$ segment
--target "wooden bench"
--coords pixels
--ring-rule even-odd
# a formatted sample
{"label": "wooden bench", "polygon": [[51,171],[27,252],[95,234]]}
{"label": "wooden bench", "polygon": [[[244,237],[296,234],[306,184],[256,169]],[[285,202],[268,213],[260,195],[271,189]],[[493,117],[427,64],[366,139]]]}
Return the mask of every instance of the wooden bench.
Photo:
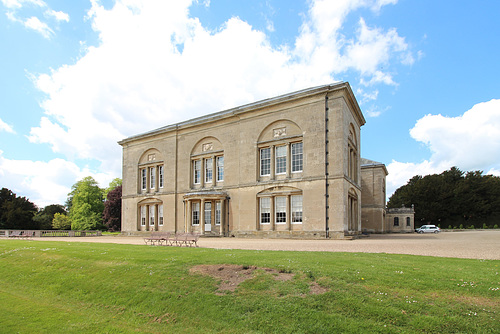
{"label": "wooden bench", "polygon": [[152,232],[151,236],[146,238],[144,238],[144,240],[146,244],[155,245],[162,245],[164,242],[166,246],[167,244],[168,246],[169,241],[171,238],[171,232]]}
{"label": "wooden bench", "polygon": [[145,243],[150,245],[181,246],[198,247],[197,242],[199,238],[199,234],[191,233],[184,233],[174,234],[170,232],[152,232],[150,237],[144,238]]}
{"label": "wooden bench", "polygon": [[33,237],[34,231],[22,230],[18,230],[14,231],[13,230],[10,234],[9,232],[9,237],[16,238],[25,238],[23,239],[31,238]]}

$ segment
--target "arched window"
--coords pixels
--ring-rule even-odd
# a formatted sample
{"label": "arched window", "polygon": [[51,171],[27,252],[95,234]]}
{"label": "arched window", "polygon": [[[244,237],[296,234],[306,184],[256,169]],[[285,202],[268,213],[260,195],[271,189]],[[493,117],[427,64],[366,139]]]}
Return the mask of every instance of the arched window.
{"label": "arched window", "polygon": [[164,162],[160,152],[155,149],[150,149],[144,152],[139,161],[138,166],[138,193],[152,193],[160,191],[164,188],[164,174]]}
{"label": "arched window", "polygon": [[224,151],[219,140],[213,137],[206,137],[198,142],[194,147],[191,153],[191,162],[192,188],[209,188],[221,185],[224,180]]}
{"label": "arched window", "polygon": [[358,181],[358,154],[357,137],[356,132],[353,125],[351,123],[350,127],[348,141],[348,177],[357,184]]}

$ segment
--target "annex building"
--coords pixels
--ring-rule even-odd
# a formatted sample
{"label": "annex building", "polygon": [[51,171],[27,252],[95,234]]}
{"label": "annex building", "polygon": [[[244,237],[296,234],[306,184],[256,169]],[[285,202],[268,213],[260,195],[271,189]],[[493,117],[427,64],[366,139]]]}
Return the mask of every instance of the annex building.
{"label": "annex building", "polygon": [[[360,129],[365,120],[348,82],[311,88],[200,117],[127,138],[119,142],[123,149],[122,231],[131,235],[150,231],[195,232],[203,235],[305,238],[342,238],[363,233],[362,224],[371,224],[362,220],[362,201],[366,199],[363,195],[360,150]],[[370,196],[384,199],[382,212],[385,216],[385,174],[382,194],[371,192]]]}

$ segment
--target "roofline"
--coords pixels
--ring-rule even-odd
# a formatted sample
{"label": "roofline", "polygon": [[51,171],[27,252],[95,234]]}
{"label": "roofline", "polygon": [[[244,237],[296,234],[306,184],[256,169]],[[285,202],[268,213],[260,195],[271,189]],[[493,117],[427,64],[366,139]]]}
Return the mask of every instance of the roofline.
{"label": "roofline", "polygon": [[296,100],[305,97],[345,89],[347,92],[350,104],[353,106],[355,115],[362,126],[366,123],[349,83],[341,82],[313,87],[269,98],[229,109],[201,116],[188,120],[158,128],[153,130],[126,138],[117,143],[123,145],[138,139],[145,138],[179,129],[193,126],[222,119],[231,117],[253,110],[267,106],[271,106],[285,102]]}

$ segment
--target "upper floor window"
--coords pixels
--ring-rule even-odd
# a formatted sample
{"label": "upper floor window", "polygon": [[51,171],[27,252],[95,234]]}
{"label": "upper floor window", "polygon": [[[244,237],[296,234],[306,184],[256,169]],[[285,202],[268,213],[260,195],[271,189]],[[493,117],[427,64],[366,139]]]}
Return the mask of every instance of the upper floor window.
{"label": "upper floor window", "polygon": [[275,151],[276,159],[275,167],[276,169],[276,174],[284,174],[286,173],[287,165],[287,146],[277,146]]}
{"label": "upper floor window", "polygon": [[159,188],[163,188],[164,184],[164,167],[165,166],[161,165],[158,167],[159,181]]}
{"label": "upper floor window", "polygon": [[149,168],[150,182],[150,189],[155,189],[156,187],[156,169],[155,167],[151,167]]}
{"label": "upper floor window", "polygon": [[157,191],[164,186],[164,165],[154,165],[152,166],[145,166],[140,169],[140,177],[139,175],[140,183],[140,190],[144,192],[144,191],[148,191],[153,192]]}
{"label": "upper floor window", "polygon": [[142,170],[141,168],[141,188],[142,190],[146,190],[147,188],[147,171],[144,167]]}
{"label": "upper floor window", "polygon": [[260,149],[260,175],[263,176],[270,175],[271,158],[270,149],[271,148],[264,148]]}
{"label": "upper floor window", "polygon": [[205,183],[209,183],[212,182],[213,178],[213,160],[212,158],[209,158],[205,159]]}
{"label": "upper floor window", "polygon": [[193,183],[196,184],[200,184],[201,178],[201,160],[198,159],[193,161]]}
{"label": "upper floor window", "polygon": [[217,181],[219,182],[224,180],[224,156],[219,156],[217,157],[216,158],[217,177]]}
{"label": "upper floor window", "polygon": [[291,144],[291,148],[292,162],[291,160],[292,168],[292,172],[301,172],[303,168],[303,146],[302,142],[298,142],[300,143],[293,143]]}

